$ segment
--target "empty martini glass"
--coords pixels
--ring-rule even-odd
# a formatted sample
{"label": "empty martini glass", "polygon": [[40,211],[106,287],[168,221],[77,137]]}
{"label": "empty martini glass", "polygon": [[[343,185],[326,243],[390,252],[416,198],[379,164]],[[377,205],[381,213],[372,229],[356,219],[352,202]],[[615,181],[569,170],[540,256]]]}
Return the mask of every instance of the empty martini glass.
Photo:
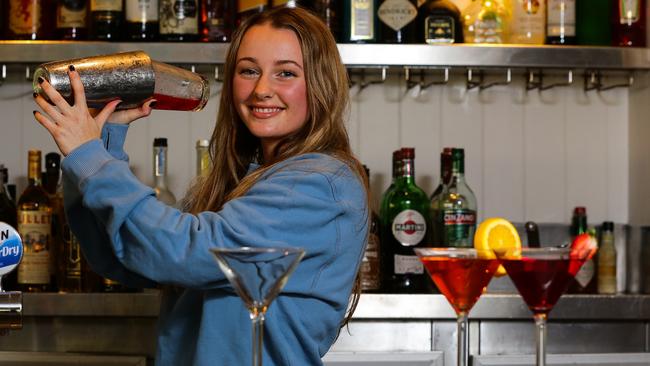
{"label": "empty martini glass", "polygon": [[593,254],[596,250],[573,250],[567,247],[544,247],[542,248],[514,248],[501,252],[496,252],[500,262],[505,268],[509,276],[525,302],[533,313],[536,325],[536,366],[545,366],[546,346],[546,332],[547,316],[561,296],[566,290],[570,282],[582,266]]}
{"label": "empty martini glass", "polygon": [[469,248],[414,248],[415,252],[424,265],[435,284],[443,294],[456,312],[457,316],[457,366],[469,366],[469,352],[468,313],[482,294],[499,266],[498,260],[491,251]]}
{"label": "empty martini glass", "polygon": [[252,366],[261,366],[263,357],[263,330],[264,316],[270,304],[280,292],[286,283],[289,277],[304,255],[304,250],[300,248],[289,247],[283,248],[278,247],[264,248],[242,247],[237,249],[219,248],[210,249],[214,255],[219,266],[249,311],[252,324]]}

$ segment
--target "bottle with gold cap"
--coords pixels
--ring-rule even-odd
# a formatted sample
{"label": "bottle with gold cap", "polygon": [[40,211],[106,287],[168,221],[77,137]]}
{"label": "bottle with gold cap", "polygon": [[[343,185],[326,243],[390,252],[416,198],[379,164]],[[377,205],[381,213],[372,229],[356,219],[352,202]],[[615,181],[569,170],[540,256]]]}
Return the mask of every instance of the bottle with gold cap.
{"label": "bottle with gold cap", "polygon": [[48,194],[42,185],[41,172],[41,150],[29,150],[28,155],[28,185],[19,198],[17,206],[18,216],[18,231],[23,239],[24,248],[22,261],[18,268],[18,286],[23,291],[31,292],[52,291],[54,286],[52,267],[51,245],[52,235],[51,231],[52,219],[52,206]]}

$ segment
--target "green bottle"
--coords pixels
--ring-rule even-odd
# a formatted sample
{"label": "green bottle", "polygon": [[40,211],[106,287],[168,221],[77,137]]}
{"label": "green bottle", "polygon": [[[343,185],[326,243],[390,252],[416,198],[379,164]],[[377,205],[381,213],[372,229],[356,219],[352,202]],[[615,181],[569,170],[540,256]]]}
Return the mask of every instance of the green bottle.
{"label": "green bottle", "polygon": [[611,27],[610,18],[611,0],[578,0],[576,6],[577,30],[576,28],[577,43],[580,45],[596,45],[609,46],[611,43]]}
{"label": "green bottle", "polygon": [[392,177],[391,184],[384,193],[382,197],[382,200],[380,204],[380,215],[386,212],[389,198],[394,190],[395,186],[395,182],[402,163],[401,156],[401,150],[397,150],[393,152],[392,159]]}
{"label": "green bottle", "polygon": [[464,149],[454,148],[452,151],[452,172],[450,181],[443,189],[441,196],[437,202],[437,210],[434,206],[432,209],[436,214],[435,220],[436,226],[435,230],[439,233],[442,242],[437,244],[450,247],[473,247],[473,240],[476,227],[477,201],[474,194],[466,182],[464,174]]}
{"label": "green bottle", "polygon": [[440,200],[445,187],[450,183],[452,174],[452,153],[453,149],[448,147],[443,149],[440,155],[440,182],[439,184],[431,196],[430,201],[430,216],[432,220],[432,241],[431,243],[433,247],[441,247],[444,242],[442,232],[439,225],[436,224],[435,218],[438,217]]}
{"label": "green bottle", "polygon": [[386,202],[380,215],[381,225],[382,265],[383,283],[386,290],[392,293],[432,293],[433,286],[432,282],[425,272],[424,267],[414,252],[412,248],[429,246],[429,200],[425,192],[415,184],[414,164],[415,152],[413,148],[401,148],[401,160],[395,181],[394,188],[385,198]]}

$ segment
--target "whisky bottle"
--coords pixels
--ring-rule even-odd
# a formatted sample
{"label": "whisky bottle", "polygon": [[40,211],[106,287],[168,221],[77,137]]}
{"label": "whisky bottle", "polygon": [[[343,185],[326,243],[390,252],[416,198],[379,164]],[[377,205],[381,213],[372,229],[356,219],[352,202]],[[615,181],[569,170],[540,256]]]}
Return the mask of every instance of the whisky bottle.
{"label": "whisky bottle", "polygon": [[54,5],[54,0],[8,0],[7,19],[7,39],[12,40],[41,40],[54,39],[54,21],[55,17],[52,15],[55,10]]}
{"label": "whisky bottle", "polygon": [[37,150],[30,150],[28,154],[28,185],[19,198],[17,207],[18,217],[18,231],[22,238],[24,248],[22,261],[18,268],[18,285],[21,290],[29,292],[50,291],[53,285],[51,266],[51,240],[52,208],[50,200],[41,182],[41,152]]}
{"label": "whisky bottle", "polygon": [[435,219],[439,233],[442,246],[455,247],[473,247],[473,239],[476,226],[477,202],[474,194],[465,180],[464,169],[464,149],[458,148],[452,149],[452,173],[449,183],[443,189],[437,204],[432,210],[437,213]]}
{"label": "whisky bottle", "polygon": [[88,28],[88,12],[87,10],[88,0],[66,0],[64,1],[58,1],[56,12],[56,26],[58,37],[59,39],[68,40],[82,40],[87,38]]}
{"label": "whisky bottle", "polygon": [[401,153],[402,163],[397,174],[394,189],[389,196],[385,207],[380,217],[381,222],[382,264],[381,268],[385,288],[388,292],[397,293],[432,293],[433,286],[432,282],[425,272],[422,264],[412,248],[427,246],[429,238],[429,199],[422,189],[416,185],[414,166],[415,150],[411,148],[402,148]]}
{"label": "whisky bottle", "polygon": [[153,41],[157,40],[159,31],[159,11],[158,0],[126,0],[125,5],[126,35],[126,39],[133,41]]}
{"label": "whisky bottle", "polygon": [[158,199],[163,202],[169,205],[173,205],[176,203],[176,199],[172,192],[168,189],[167,180],[167,138],[155,138],[153,145],[153,162],[154,186],[154,190]]}
{"label": "whisky bottle", "polygon": [[461,13],[454,3],[448,0],[428,0],[419,7],[416,30],[419,38],[418,43],[435,44],[464,43],[463,26],[461,18]]}
{"label": "whisky bottle", "polygon": [[90,38],[97,40],[117,41],[121,40],[122,34],[123,4],[122,0],[90,0]]}
{"label": "whisky bottle", "polygon": [[173,41],[186,42],[197,41],[199,36],[199,5],[197,0],[160,0],[159,15],[159,30],[161,39],[167,41]]}

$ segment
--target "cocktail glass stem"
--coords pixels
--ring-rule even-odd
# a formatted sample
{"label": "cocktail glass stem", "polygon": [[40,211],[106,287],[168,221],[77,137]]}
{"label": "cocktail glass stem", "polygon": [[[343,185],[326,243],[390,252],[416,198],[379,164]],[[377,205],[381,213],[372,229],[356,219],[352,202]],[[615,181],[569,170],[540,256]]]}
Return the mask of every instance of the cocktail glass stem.
{"label": "cocktail glass stem", "polygon": [[262,366],[263,350],[263,332],[264,316],[264,312],[258,311],[254,311],[250,314],[252,325],[252,366]]}
{"label": "cocktail glass stem", "polygon": [[468,347],[469,343],[468,320],[468,312],[459,312],[457,316],[457,341],[458,345],[457,350],[457,366],[469,366],[469,351]]}
{"label": "cocktail glass stem", "polygon": [[536,366],[546,366],[546,356],[547,320],[547,313],[536,313],[534,316],[536,327],[536,338],[537,342],[536,351]]}

